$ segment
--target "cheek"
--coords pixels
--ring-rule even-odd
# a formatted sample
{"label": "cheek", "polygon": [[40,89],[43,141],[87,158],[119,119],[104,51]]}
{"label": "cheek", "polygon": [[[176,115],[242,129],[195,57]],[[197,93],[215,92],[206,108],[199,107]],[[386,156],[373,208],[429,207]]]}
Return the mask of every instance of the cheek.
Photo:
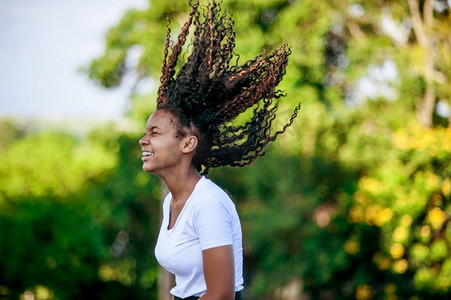
{"label": "cheek", "polygon": [[165,159],[173,159],[178,156],[181,152],[181,146],[180,141],[172,139],[162,138],[157,138],[159,139],[154,139],[151,143],[151,147],[155,153],[155,156],[161,158],[165,157]]}

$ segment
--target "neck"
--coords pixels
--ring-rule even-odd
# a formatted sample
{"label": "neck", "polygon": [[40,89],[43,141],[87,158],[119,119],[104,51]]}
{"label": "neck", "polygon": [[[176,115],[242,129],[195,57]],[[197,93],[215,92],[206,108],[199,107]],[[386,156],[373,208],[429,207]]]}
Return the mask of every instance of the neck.
{"label": "neck", "polygon": [[188,172],[184,172],[163,177],[162,178],[172,195],[172,199],[173,203],[179,202],[183,202],[187,199],[194,189],[195,186],[201,177],[194,167],[188,170]]}

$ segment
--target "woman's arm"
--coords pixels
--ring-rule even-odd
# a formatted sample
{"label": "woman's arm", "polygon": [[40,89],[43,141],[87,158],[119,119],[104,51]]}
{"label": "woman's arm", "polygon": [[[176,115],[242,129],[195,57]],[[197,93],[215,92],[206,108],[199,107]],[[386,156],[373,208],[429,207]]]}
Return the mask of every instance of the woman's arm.
{"label": "woman's arm", "polygon": [[233,300],[235,295],[234,287],[235,285],[234,257],[232,244],[213,248],[202,251],[203,259],[204,276],[206,281],[207,289],[206,293],[199,299],[206,300],[208,299],[213,300]]}

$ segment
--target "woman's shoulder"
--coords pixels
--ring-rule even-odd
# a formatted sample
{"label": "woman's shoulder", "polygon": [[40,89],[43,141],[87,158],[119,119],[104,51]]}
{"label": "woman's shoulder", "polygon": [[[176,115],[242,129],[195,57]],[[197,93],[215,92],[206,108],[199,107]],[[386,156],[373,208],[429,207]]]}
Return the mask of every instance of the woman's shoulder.
{"label": "woman's shoulder", "polygon": [[233,202],[229,196],[224,190],[211,180],[205,177],[202,177],[199,186],[199,188],[196,194],[196,201],[195,201],[198,206],[217,204],[230,205],[230,204],[234,205]]}
{"label": "woman's shoulder", "polygon": [[205,195],[209,194],[213,196],[222,198],[230,199],[229,195],[225,192],[226,191],[210,179],[206,177],[202,177],[201,179],[199,192]]}

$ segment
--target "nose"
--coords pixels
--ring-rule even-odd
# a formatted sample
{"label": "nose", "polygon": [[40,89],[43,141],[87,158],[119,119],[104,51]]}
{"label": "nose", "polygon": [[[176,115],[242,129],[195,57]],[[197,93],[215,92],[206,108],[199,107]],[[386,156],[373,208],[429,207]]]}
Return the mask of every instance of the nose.
{"label": "nose", "polygon": [[150,144],[149,143],[149,138],[147,136],[147,134],[145,135],[141,138],[139,139],[139,143],[141,146],[146,145]]}

